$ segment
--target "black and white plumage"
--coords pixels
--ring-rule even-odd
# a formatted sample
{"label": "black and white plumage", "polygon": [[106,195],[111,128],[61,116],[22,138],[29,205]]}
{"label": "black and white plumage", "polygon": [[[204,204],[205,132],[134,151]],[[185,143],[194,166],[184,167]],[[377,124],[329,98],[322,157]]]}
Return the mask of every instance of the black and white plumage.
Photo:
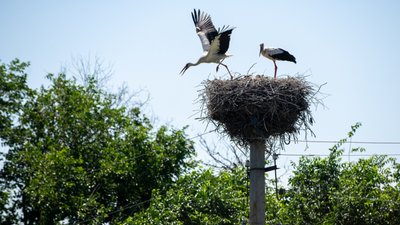
{"label": "black and white plumage", "polygon": [[261,55],[261,54],[265,57],[273,61],[274,63],[275,69],[274,78],[276,79],[277,68],[276,61],[276,60],[283,61],[288,61],[296,63],[296,58],[287,51],[283,49],[279,48],[264,48],[264,43],[260,44],[260,51],[259,55]]}
{"label": "black and white plumage", "polygon": [[218,64],[216,71],[218,72],[219,64],[225,67],[232,78],[233,78],[227,66],[222,63],[224,59],[230,56],[226,54],[229,47],[230,39],[231,34],[234,28],[230,28],[229,26],[224,26],[220,29],[216,30],[213,24],[210,16],[206,13],[202,12],[198,10],[191,13],[194,24],[196,28],[196,32],[198,35],[202,44],[203,54],[196,63],[187,63],[180,73],[182,75],[190,66],[194,66],[198,65],[202,63],[214,63]]}

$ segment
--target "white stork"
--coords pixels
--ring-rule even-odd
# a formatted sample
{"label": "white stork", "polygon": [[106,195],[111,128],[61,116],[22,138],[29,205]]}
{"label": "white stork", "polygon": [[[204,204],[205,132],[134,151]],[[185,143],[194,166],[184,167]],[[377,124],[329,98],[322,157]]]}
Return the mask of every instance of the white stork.
{"label": "white stork", "polygon": [[225,67],[230,75],[232,80],[233,77],[230,72],[227,66],[222,63],[224,59],[230,56],[230,55],[225,54],[229,48],[230,36],[234,28],[230,28],[229,26],[224,26],[220,29],[216,30],[213,24],[210,16],[206,13],[194,10],[191,14],[194,23],[196,28],[196,32],[198,35],[202,44],[203,50],[203,54],[196,63],[187,63],[180,73],[182,75],[190,66],[194,66],[198,65],[202,63],[217,63],[216,71],[218,72],[219,64]]}
{"label": "white stork", "polygon": [[279,48],[264,48],[264,44],[262,42],[260,45],[260,50],[259,55],[261,55],[261,54],[265,57],[273,61],[274,63],[275,69],[274,78],[276,79],[277,68],[278,68],[276,64],[276,60],[284,61],[288,61],[296,63],[296,58],[287,51],[283,49]]}

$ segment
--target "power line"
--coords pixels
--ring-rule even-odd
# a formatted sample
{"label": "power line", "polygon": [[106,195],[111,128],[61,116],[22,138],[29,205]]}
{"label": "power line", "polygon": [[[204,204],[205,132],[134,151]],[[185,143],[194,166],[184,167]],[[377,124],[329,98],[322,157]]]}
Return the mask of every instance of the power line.
{"label": "power line", "polygon": [[[342,143],[364,144],[383,145],[400,145],[400,141],[346,141]],[[336,144],[340,141],[324,140],[297,140],[297,142],[304,143],[319,143],[323,144],[324,143],[332,144]],[[215,129],[197,135],[192,137],[187,138],[189,139],[195,139],[211,133],[216,131],[216,129]]]}
{"label": "power line", "polygon": [[[280,154],[277,154],[281,156],[294,157],[300,157],[304,156],[311,157],[325,157],[330,155],[328,154],[289,154],[284,153]],[[400,156],[400,154],[351,154],[346,156],[355,157],[362,157],[379,156]]]}
{"label": "power line", "polygon": [[[363,144],[370,144],[387,145],[400,145],[400,142],[396,142],[378,141],[347,141],[343,143]],[[297,142],[310,143],[327,143],[334,144],[338,143],[338,141],[320,140],[314,140],[316,141],[310,140],[297,140]]]}

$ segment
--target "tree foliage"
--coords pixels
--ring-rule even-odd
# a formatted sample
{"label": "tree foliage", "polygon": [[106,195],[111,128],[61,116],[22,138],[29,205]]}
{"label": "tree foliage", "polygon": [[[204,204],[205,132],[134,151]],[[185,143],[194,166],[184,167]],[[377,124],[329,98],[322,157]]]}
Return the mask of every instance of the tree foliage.
{"label": "tree foliage", "polygon": [[247,192],[245,186],[246,181],[243,171],[227,172],[222,172],[215,176],[211,170],[206,170],[202,171],[194,171],[178,180],[164,196],[157,189],[148,209],[125,221],[130,224],[238,224],[246,212],[246,200]]}
{"label": "tree foliage", "polygon": [[[293,176],[289,179],[290,187],[284,197],[282,203],[282,207],[279,214],[281,221],[286,224],[399,224],[400,206],[399,202],[400,190],[400,185],[398,177],[399,167],[395,160],[386,156],[378,155],[373,156],[366,159],[360,159],[355,162],[342,162],[341,157],[344,151],[340,148],[348,139],[346,138],[341,140],[334,146],[330,150],[329,156],[325,158],[315,157],[316,158],[302,157],[298,163],[293,165],[295,168]],[[361,124],[357,123],[348,134],[349,138],[352,137]],[[356,148],[352,151],[365,151],[361,148]]]}
{"label": "tree foliage", "polygon": [[[151,197],[153,188],[162,192],[167,190],[179,176],[191,166],[190,157],[194,154],[193,143],[185,136],[184,129],[178,130],[163,126],[155,130],[149,120],[141,113],[139,108],[129,108],[116,105],[117,97],[98,88],[94,79],[84,86],[77,84],[75,80],[67,79],[64,74],[48,75],[51,84],[48,88],[43,87],[38,90],[32,90],[27,87],[25,70],[27,65],[16,60],[9,66],[1,65],[1,84],[3,95],[1,103],[1,140],[8,149],[0,175],[1,203],[1,223],[48,224],[55,224],[62,221],[72,224],[96,224],[114,221],[122,221],[127,217],[146,208]],[[10,120],[12,114],[16,118]]]}
{"label": "tree foliage", "polygon": [[11,128],[16,115],[20,112],[23,103],[26,98],[32,93],[26,83],[27,77],[25,70],[29,65],[29,63],[22,62],[16,59],[7,64],[0,63],[0,135],[3,136],[10,135],[10,132],[12,132]]}
{"label": "tree foliage", "polygon": [[373,156],[367,159],[361,159],[357,162],[351,164],[347,163],[345,164],[339,180],[339,190],[332,196],[332,200],[334,207],[327,217],[327,221],[331,222],[335,221],[339,224],[400,224],[400,190],[398,180],[396,186],[392,186],[396,182],[392,175],[395,168],[393,168],[393,160],[384,156]]}
{"label": "tree foliage", "polygon": [[[206,170],[195,171],[186,175],[177,181],[175,185],[168,191],[166,195],[162,195],[159,191],[155,191],[155,196],[151,201],[150,207],[144,211],[126,220],[124,224],[196,224],[223,224],[227,225],[240,224],[248,218],[248,188],[246,184],[247,180],[246,171],[242,169],[238,169],[220,172],[216,174],[213,170]],[[273,219],[277,203],[273,192],[267,194],[266,199],[268,203],[266,211],[268,219]]]}
{"label": "tree foliage", "polygon": [[[368,158],[362,158],[353,162],[342,162],[343,151],[342,147],[362,124],[356,123],[348,134],[348,138],[344,138],[331,148],[328,157],[302,157],[294,166],[293,174],[289,181],[290,185],[284,193],[280,194],[280,200],[275,199],[275,189],[267,188],[266,199],[266,224],[399,224],[400,206],[399,164],[389,157],[376,155]],[[156,192],[149,206],[146,210],[127,219],[124,223],[133,224],[239,224],[242,218],[248,217],[248,202],[241,200],[247,197],[246,176],[245,171],[237,168],[228,170],[215,174],[210,171],[195,171],[178,180],[164,196]],[[356,148],[352,151],[365,151],[361,148]],[[272,188],[272,184],[266,185]]]}

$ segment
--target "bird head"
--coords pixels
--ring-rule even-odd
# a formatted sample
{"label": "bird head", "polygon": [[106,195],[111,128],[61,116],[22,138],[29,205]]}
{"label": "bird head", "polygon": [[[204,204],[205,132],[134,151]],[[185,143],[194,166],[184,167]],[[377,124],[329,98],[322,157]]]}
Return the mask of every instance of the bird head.
{"label": "bird head", "polygon": [[193,65],[191,63],[187,63],[181,71],[180,74],[183,75],[187,69],[191,66]]}
{"label": "bird head", "polygon": [[264,48],[264,44],[262,43],[261,42],[260,47],[259,56],[261,56],[261,54]]}

